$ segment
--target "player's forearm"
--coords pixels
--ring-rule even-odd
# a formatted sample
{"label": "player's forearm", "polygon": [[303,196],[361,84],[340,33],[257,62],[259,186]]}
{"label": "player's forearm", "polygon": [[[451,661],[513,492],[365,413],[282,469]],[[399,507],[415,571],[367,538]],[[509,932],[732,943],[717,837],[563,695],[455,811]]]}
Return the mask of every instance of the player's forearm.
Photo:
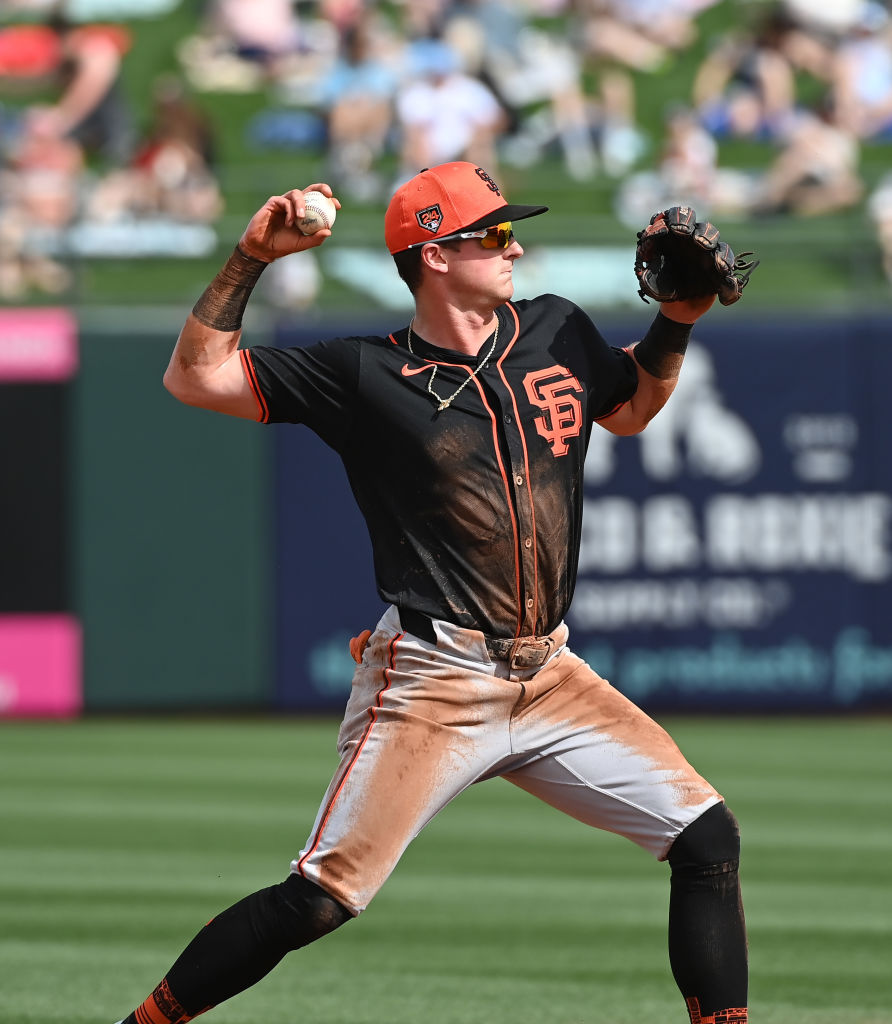
{"label": "player's forearm", "polygon": [[638,367],[638,386],[635,393],[625,407],[626,416],[624,421],[618,421],[616,426],[623,429],[614,429],[614,433],[627,434],[635,434],[643,430],[665,405],[673,392],[678,380],[677,375],[669,378],[658,378]]}
{"label": "player's forearm", "polygon": [[644,338],[629,350],[638,365],[638,389],[628,404],[629,426],[627,433],[639,432],[663,408],[674,390],[678,380],[693,325],[714,303],[716,294],[660,303],[660,310]]}
{"label": "player's forearm", "polygon": [[240,246],[236,246],[229,258],[193,307],[192,314],[197,321],[216,332],[227,333],[240,331],[244,312],[255,286],[268,263],[247,254]]}
{"label": "player's forearm", "polygon": [[638,386],[632,398],[611,417],[600,422],[614,434],[627,435],[640,432],[665,405],[675,388],[681,368],[692,324],[669,319],[662,311],[657,316],[644,338],[628,349],[638,367]]}
{"label": "player's forearm", "polygon": [[164,385],[175,397],[189,404],[217,408],[216,399],[224,398],[240,391],[243,377],[236,354],[240,340],[243,314],[254,287],[267,263],[248,256],[237,247],[224,266],[198,300],[182,328],[164,378]]}
{"label": "player's forearm", "polygon": [[670,317],[661,309],[644,338],[631,349],[635,361],[651,376],[659,380],[669,381],[677,379],[680,372],[693,324],[677,320],[674,316]]}

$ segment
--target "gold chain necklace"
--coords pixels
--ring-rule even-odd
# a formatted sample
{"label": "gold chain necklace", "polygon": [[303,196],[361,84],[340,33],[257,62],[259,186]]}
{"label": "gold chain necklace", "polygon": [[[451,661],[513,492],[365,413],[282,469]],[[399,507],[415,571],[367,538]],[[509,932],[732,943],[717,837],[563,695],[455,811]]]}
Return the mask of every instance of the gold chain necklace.
{"label": "gold chain necklace", "polygon": [[[445,399],[433,390],[432,386],[437,373],[438,367],[434,365],[427,387],[427,392],[438,402],[437,412],[445,410],[469,383],[476,378],[478,373],[486,366],[495,349],[498,340],[499,326],[498,316],[496,316],[496,324],[491,345],[485,357],[469,374],[468,378],[460,385],[452,395]],[[407,346],[410,353],[415,355],[412,345],[412,326],[411,321],[408,327]]]}

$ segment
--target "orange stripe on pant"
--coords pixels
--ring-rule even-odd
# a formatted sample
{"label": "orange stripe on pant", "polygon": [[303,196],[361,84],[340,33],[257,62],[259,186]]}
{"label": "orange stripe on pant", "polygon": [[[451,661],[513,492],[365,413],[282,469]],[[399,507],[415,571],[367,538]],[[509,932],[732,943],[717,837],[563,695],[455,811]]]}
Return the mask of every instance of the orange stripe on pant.
{"label": "orange stripe on pant", "polygon": [[378,712],[382,705],[383,694],[391,687],[391,674],[397,645],[403,634],[401,634],[392,638],[389,644],[388,666],[383,671],[384,685],[379,689],[373,706],[367,710],[369,721],[364,734],[349,762],[332,784],[330,798],[327,802],[324,811],[320,813],[315,832],[308,849],[299,860],[293,864],[293,869],[304,876],[303,867],[308,858],[315,852],[322,838],[322,834],[334,808],[335,803],[348,781],[351,773],[378,719]]}

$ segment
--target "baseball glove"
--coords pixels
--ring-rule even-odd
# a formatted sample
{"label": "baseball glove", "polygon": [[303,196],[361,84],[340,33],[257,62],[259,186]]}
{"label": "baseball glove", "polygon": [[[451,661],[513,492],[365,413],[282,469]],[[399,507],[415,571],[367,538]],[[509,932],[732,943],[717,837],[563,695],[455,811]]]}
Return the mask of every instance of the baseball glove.
{"label": "baseball glove", "polygon": [[678,301],[716,294],[723,305],[729,305],[739,300],[752,272],[760,264],[750,251],[736,256],[728,244],[720,239],[719,230],[710,222],[697,222],[695,211],[688,206],[677,206],[655,214],[646,228],[637,234],[635,272],[639,282],[639,294],[646,303],[649,296],[660,302]]}

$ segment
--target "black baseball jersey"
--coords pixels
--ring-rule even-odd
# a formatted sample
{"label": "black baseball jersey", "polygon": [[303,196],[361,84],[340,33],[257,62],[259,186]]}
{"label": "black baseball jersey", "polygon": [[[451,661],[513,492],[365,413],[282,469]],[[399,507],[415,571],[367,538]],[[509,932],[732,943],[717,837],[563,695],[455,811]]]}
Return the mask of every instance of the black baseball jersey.
{"label": "black baseball jersey", "polygon": [[[242,351],[244,367],[258,401],[260,421],[305,423],[340,455],[371,536],[378,589],[382,600],[497,637],[550,633],[568,610],[574,589],[581,529],[583,465],[592,422],[613,412],[633,395],[637,385],[636,365],[625,351],[608,345],[585,313],[569,300],[547,294],[528,301],[509,302],[495,310],[500,328],[496,345],[487,363],[443,412],[427,389],[435,366],[434,392],[447,399],[468,377],[478,360],[434,346],[413,334],[409,353],[406,327],[387,337],[343,337],[304,348],[253,347]],[[492,335],[476,358],[482,360],[490,347]]]}

